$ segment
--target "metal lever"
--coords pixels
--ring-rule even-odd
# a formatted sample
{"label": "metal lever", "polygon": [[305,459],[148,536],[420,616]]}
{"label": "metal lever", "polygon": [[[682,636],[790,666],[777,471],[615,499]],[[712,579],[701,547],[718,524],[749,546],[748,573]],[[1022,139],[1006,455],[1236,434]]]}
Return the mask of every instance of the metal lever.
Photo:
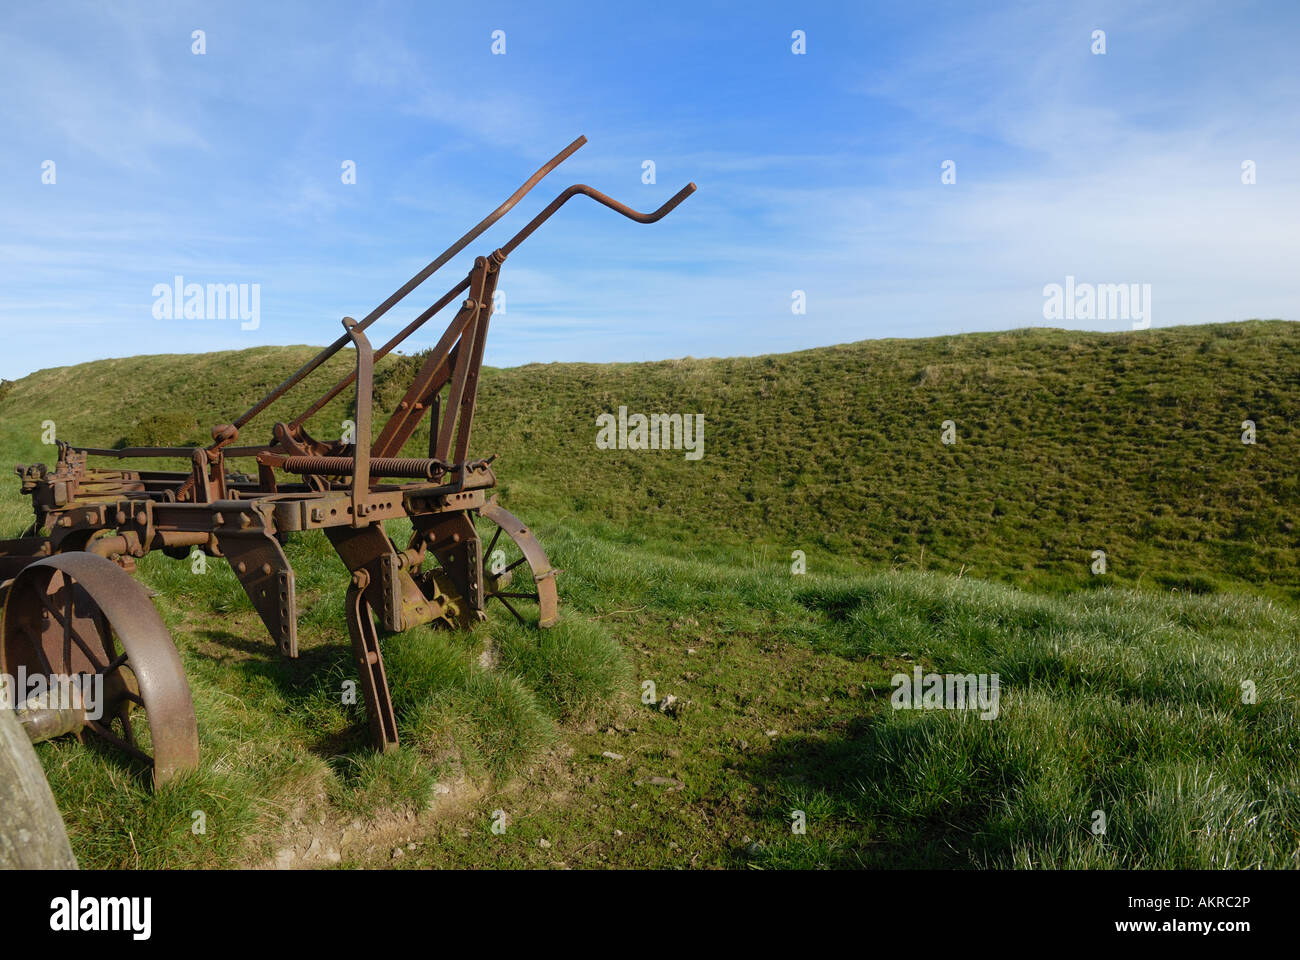
{"label": "metal lever", "polygon": [[359,323],[351,317],[345,317],[342,322],[355,347],[357,356],[356,373],[356,437],[354,445],[354,464],[351,490],[352,508],[352,527],[366,526],[364,514],[368,504],[370,477],[371,420],[373,385],[373,353],[372,348]]}
{"label": "metal lever", "polygon": [[630,219],[645,224],[656,222],[670,212],[698,188],[692,181],[656,210],[650,213],[641,213],[584,184],[574,184],[564,191],[501,248],[504,254],[508,255],[539,226],[574,196],[585,195]]}

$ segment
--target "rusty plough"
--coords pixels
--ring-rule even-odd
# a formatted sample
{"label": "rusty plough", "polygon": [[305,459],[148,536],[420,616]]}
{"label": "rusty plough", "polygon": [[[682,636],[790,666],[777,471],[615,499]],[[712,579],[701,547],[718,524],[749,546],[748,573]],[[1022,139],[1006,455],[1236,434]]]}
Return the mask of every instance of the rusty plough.
{"label": "rusty plough", "polygon": [[[343,319],[344,334],[231,422],[214,427],[208,447],[94,448],[59,442],[57,463],[16,468],[36,515],[25,536],[0,542],[0,674],[92,678],[103,699],[98,711],[40,699],[16,705],[33,740],[65,734],[97,738],[148,764],[157,784],[198,765],[198,737],[193,705],[179,655],[145,588],[130,577],[138,558],[155,549],[181,560],[195,550],[226,559],[283,656],[299,656],[295,576],[281,544],[288,534],[322,530],[350,572],[345,611],[373,742],[382,751],[397,747],[398,735],[381,653],[380,631],[397,632],[423,623],[468,630],[496,603],[521,621],[548,628],[559,618],[555,571],[529,528],[487,493],[497,484],[491,458],[471,459],[470,444],[481,364],[500,271],[507,257],[566,202],[580,194],[642,224],[658,221],[696,189],[690,183],[653,213],[642,214],[583,184],[569,186],[499,249],[475,259],[469,273],[383,345],[373,349],[365,331],[516,205],[541,179],[586,142],[581,136],[532,175],[513,195],[361,320]],[[374,365],[459,297],[460,306],[377,435],[372,434]],[[354,349],[356,367],[290,421],[273,424],[270,443],[242,447],[237,442],[253,419],[347,346]],[[305,422],[350,386],[355,388],[355,442],[320,440],[307,433]],[[175,458],[189,463],[188,469],[174,472],[89,464],[91,459]],[[504,533],[518,557],[495,572],[483,568]],[[428,415],[427,457],[403,457],[402,450]],[[391,539],[383,523],[408,518],[413,532],[403,548]],[[491,534],[485,549],[475,520],[481,519]],[[241,461],[256,475],[230,469]]]}

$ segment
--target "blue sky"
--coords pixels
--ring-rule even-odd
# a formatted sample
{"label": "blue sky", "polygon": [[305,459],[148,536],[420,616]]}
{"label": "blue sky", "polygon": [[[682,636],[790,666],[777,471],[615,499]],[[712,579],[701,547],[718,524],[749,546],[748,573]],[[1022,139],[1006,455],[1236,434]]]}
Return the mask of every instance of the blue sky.
{"label": "blue sky", "polygon": [[[331,341],[343,315],[361,316],[505,198],[535,168],[581,133],[590,141],[506,218],[376,326],[377,343],[462,277],[473,256],[499,245],[569,182],[584,182],[640,209],[652,209],[692,179],[700,190],[660,224],[638,225],[577,199],[510,257],[501,279],[507,311],[494,320],[486,358],[489,364],[758,354],[864,339],[1042,326],[1046,283],[1151,283],[1153,326],[1300,315],[1300,60],[1295,55],[1300,6],[1293,3],[834,4],[750,3],[557,4],[10,4],[0,39],[0,377],[97,357]],[[256,331],[222,319],[154,319],[153,287],[180,274],[190,283],[259,283],[262,315]],[[1118,330],[1131,324],[1110,320],[1051,324]],[[436,320],[409,347],[429,346],[442,327]],[[807,314],[791,314],[792,290],[806,291]],[[492,30],[505,30],[506,54],[492,55]],[[806,54],[791,53],[793,30],[806,31]],[[656,184],[641,183],[643,160],[656,162]],[[357,183],[342,184],[341,163],[355,161]],[[1095,29],[1106,31],[1106,54],[1091,53]],[[940,183],[945,160],[956,163],[956,184]],[[205,31],[206,53],[192,54],[193,30]],[[1241,183],[1245,160],[1255,162],[1256,184]],[[55,161],[55,184],[41,183],[44,161]]]}

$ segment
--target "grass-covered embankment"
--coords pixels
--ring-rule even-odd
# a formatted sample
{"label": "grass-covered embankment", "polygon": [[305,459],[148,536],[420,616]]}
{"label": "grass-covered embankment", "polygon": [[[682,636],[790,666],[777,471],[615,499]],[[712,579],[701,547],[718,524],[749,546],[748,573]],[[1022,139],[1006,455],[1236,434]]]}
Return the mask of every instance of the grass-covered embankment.
{"label": "grass-covered embankment", "polygon": [[[1300,336],[1292,324],[1256,322],[1106,335],[1040,330],[911,341],[878,341],[772,357],[607,365],[559,364],[484,372],[475,452],[501,454],[502,502],[530,522],[559,568],[564,627],[541,636],[498,617],[472,636],[416,631],[384,641],[404,749],[378,757],[366,747],[363,712],[339,695],[353,671],[341,604],[347,577],[323,538],[294,539],[304,658],[283,663],[223,561],[200,574],[157,555],[140,564],[180,647],[196,696],[204,761],[200,775],[151,796],[114,758],[60,743],[40,749],[85,866],[260,864],[289,849],[295,864],[733,866],[1296,866],[1300,834],[1295,503]],[[240,411],[311,354],[289,346],[209,356],[136,358],[33,373],[0,396],[0,458],[16,462],[54,458],[39,436],[45,419],[65,438],[87,443],[192,441]],[[623,405],[640,412],[705,413],[706,455],[596,450],[595,416]],[[890,676],[923,670],[1000,675],[1000,716],[889,710]],[[12,536],[28,519],[11,476],[0,499],[0,532]],[[320,436],[334,436],[350,408],[339,399],[311,424]],[[683,705],[673,716],[640,702],[646,681]],[[379,390],[389,401],[409,359],[392,357]],[[1108,574],[1090,574],[1093,549],[1107,550]],[[793,549],[807,551],[808,575],[790,573]],[[957,422],[958,443],[939,443],[941,421]],[[1241,443],[1241,420],[1257,423],[1257,444]],[[807,833],[790,831],[796,809],[807,816]],[[282,403],[263,425],[298,412]]]}

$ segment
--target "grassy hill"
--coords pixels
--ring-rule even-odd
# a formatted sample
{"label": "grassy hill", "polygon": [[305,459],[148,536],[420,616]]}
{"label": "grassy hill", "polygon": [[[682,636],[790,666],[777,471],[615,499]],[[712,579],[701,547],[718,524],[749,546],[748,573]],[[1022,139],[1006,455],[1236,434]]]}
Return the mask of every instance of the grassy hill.
{"label": "grassy hill", "polygon": [[[527,478],[529,499],[543,501],[551,513],[590,518],[615,530],[633,527],[691,546],[720,538],[738,545],[758,541],[841,559],[925,568],[1039,586],[1078,586],[1089,581],[1092,550],[1106,550],[1110,579],[1125,584],[1203,590],[1227,584],[1297,597],[1300,586],[1297,471],[1292,467],[1300,447],[1300,327],[1284,323],[1246,323],[1104,335],[1037,330],[919,340],[874,341],[779,356],[610,366],[546,365],[499,372],[484,385],[489,421],[480,444],[505,456],[502,474]],[[706,455],[695,464],[667,453],[620,455],[593,449],[593,416],[622,404],[632,411],[700,412],[706,416]],[[1257,424],[1257,444],[1240,442],[1245,418]],[[941,423],[955,421],[957,443],[941,444]]]}
{"label": "grassy hill", "polygon": [[[385,641],[405,748],[380,757],[366,749],[359,710],[340,706],[334,693],[351,668],[341,604],[346,574],[321,537],[294,539],[287,548],[300,578],[304,659],[291,665],[277,658],[229,569],[215,561],[202,579],[158,555],[142,563],[195,687],[204,761],[199,775],[152,796],[113,758],[60,742],[39,749],[84,866],[265,864],[288,851],[293,865],[424,866],[972,866],[1231,867],[1300,865],[1300,768],[1296,756],[1300,685],[1295,459],[1300,453],[1300,327],[1259,321],[1102,335],[1049,330],[861,343],[770,357],[613,365],[553,364],[484,371],[475,453],[498,453],[503,502],[531,523],[559,568],[564,628],[544,635],[497,621],[470,636],[414,631]],[[43,420],[77,443],[189,441],[231,418],[313,353],[309,347],[269,347],[224,354],[140,357],[41,371],[0,390],[0,463],[53,459],[39,439]],[[1000,720],[952,711],[890,711],[891,676],[914,669],[1001,676]],[[705,452],[597,450],[596,415],[628,410],[705,415]],[[12,476],[0,485],[0,537],[28,522]],[[383,365],[377,391],[391,404],[418,358],[392,357]],[[339,399],[311,423],[318,436],[335,436],[350,407]],[[647,680],[684,708],[668,715],[640,701]],[[282,403],[243,437],[256,440],[297,409]],[[808,575],[791,575],[793,549],[807,551]],[[1107,551],[1108,574],[1090,574],[1093,549]],[[1257,423],[1257,444],[1241,443],[1243,419]],[[208,812],[208,834],[190,831],[196,809]],[[940,443],[942,421],[956,422],[957,443]],[[510,820],[505,834],[490,829],[499,810]],[[794,813],[803,812],[807,833],[791,832]]]}
{"label": "grassy hill", "polygon": [[[761,543],[786,552],[803,549],[816,567],[903,565],[1042,587],[1094,585],[1092,551],[1107,552],[1107,582],[1200,592],[1226,587],[1300,598],[1300,530],[1295,526],[1300,473],[1300,327],[1287,322],[1252,322],[1104,334],[1038,329],[915,340],[879,340],[766,357],[629,364],[550,364],[484,371],[474,446],[478,454],[499,453],[503,486],[529,518],[572,518],[613,537],[647,537],[692,553]],[[40,421],[54,419],[60,436],[82,443],[169,442],[205,438],[211,425],[233,417],[312,354],[309,347],[273,347],[210,355],[137,357],[42,371],[17,382],[0,401],[0,451],[9,459],[40,458]],[[704,414],[704,457],[690,462],[681,452],[598,450],[595,417],[621,406],[634,413]],[[393,404],[418,357],[390,357],[380,370],[380,397]],[[349,405],[341,397],[308,424],[320,436],[337,436]],[[244,439],[264,439],[273,420],[299,411],[282,402],[246,430]],[[348,366],[341,356],[307,385],[325,385]],[[1242,421],[1256,423],[1256,444],[1242,444]],[[941,423],[955,422],[956,444],[941,443]],[[407,453],[419,456],[425,439],[417,435]]]}

